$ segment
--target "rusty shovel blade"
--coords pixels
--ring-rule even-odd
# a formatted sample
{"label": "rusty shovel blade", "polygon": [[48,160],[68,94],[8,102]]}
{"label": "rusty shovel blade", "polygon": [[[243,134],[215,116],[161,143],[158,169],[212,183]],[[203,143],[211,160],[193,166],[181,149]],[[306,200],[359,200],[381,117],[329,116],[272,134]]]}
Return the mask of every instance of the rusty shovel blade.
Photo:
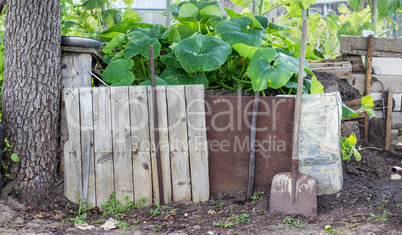
{"label": "rusty shovel blade", "polygon": [[296,180],[296,186],[295,195],[293,195],[292,184],[292,177],[290,172],[286,172],[282,173],[279,173],[274,176],[272,183],[269,206],[269,213],[277,212],[283,214],[302,214],[306,216],[317,217],[317,206],[316,187],[316,183],[313,177],[309,175],[298,173]]}

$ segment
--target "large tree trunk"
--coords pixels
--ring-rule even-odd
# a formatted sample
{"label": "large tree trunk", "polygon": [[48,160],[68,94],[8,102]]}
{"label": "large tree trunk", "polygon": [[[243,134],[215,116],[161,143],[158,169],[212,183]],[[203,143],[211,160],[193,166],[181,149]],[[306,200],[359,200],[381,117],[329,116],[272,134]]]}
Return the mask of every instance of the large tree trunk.
{"label": "large tree trunk", "polygon": [[[20,163],[13,163],[8,188],[17,187],[19,200],[32,205],[40,203],[54,186],[57,163],[57,124],[59,120],[59,108],[61,85],[60,79],[61,75],[60,20],[60,0],[7,0],[6,27],[4,39],[5,61],[3,92],[3,111],[2,118],[5,136],[13,147],[12,151],[18,154]],[[3,190],[4,197],[8,190]]]}

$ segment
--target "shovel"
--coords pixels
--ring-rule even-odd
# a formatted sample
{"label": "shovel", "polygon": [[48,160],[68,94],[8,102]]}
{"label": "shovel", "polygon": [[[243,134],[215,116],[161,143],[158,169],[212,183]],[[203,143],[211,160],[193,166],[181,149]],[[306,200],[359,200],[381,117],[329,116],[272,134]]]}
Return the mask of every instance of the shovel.
{"label": "shovel", "polygon": [[285,172],[276,174],[272,181],[269,206],[269,213],[278,212],[284,214],[303,214],[301,215],[316,217],[317,215],[317,206],[316,183],[312,176],[299,173],[299,161],[298,157],[299,141],[299,134],[301,110],[302,87],[303,83],[304,66],[308,26],[306,10],[303,10],[302,36],[299,66],[299,70],[298,83],[295,108],[293,141],[292,158],[291,172]]}

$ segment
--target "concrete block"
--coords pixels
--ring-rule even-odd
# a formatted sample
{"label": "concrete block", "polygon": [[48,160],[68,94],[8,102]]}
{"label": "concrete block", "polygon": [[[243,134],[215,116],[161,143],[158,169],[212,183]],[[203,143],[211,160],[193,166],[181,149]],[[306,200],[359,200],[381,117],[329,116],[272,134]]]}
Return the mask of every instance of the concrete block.
{"label": "concrete block", "polygon": [[[374,41],[373,56],[378,57],[395,57],[399,58],[402,54],[402,41],[398,38],[386,38],[375,38]],[[341,35],[340,50],[341,54],[362,55],[367,55],[367,50],[368,38],[366,37],[355,36]]]}
{"label": "concrete block", "polygon": [[394,129],[402,129],[402,112],[393,112],[392,115],[392,124],[391,128]]}
{"label": "concrete block", "polygon": [[377,57],[373,57],[372,63],[372,67],[374,72],[374,74],[383,75],[402,75],[402,59],[400,58],[393,58]]}
{"label": "concrete block", "polygon": [[[384,91],[388,90],[390,88],[394,89],[393,90],[394,94],[398,94],[402,93],[402,75],[398,76],[394,75],[372,75],[384,84]],[[350,85],[359,90],[359,92],[365,92],[365,85],[366,75],[364,74],[353,74],[351,79],[347,79]],[[382,88],[381,83],[377,82],[373,82],[371,88],[371,92],[374,93],[380,93],[382,92]]]}
{"label": "concrete block", "polygon": [[397,129],[391,129],[391,149],[395,149],[397,148],[398,140],[399,130]]}
{"label": "concrete block", "polygon": [[339,90],[339,86],[340,85],[336,84],[334,85],[333,85],[327,88],[324,88],[324,92],[327,93],[331,93],[340,91]]}
{"label": "concrete block", "polygon": [[360,137],[359,122],[357,121],[343,121],[341,127],[341,132],[342,136],[347,137],[349,137],[354,132],[356,137],[359,141]]}
{"label": "concrete block", "polygon": [[300,128],[300,143],[299,148],[300,172],[311,175],[316,180],[317,188],[317,195],[333,194],[342,189],[343,183],[343,179],[342,166],[340,152],[341,120],[342,112],[340,95],[337,91],[336,93],[329,93],[313,95],[302,95],[302,114]]}

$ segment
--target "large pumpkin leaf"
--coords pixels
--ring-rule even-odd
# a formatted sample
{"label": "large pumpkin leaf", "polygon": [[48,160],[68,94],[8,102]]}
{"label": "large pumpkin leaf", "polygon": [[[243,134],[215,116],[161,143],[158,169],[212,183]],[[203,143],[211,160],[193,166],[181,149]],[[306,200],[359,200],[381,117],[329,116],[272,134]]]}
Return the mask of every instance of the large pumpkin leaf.
{"label": "large pumpkin leaf", "polygon": [[231,0],[232,3],[236,5],[241,7],[245,7],[246,6],[252,2],[252,0],[247,1],[243,0]]}
{"label": "large pumpkin leaf", "polygon": [[160,56],[161,62],[167,66],[170,66],[176,68],[176,69],[181,68],[182,68],[178,59],[174,56],[172,52],[167,53],[169,54],[162,55]]}
{"label": "large pumpkin leaf", "polygon": [[194,4],[190,3],[186,3],[182,5],[179,11],[179,17],[186,18],[191,18],[195,20],[197,18],[199,11],[199,9]]}
{"label": "large pumpkin leaf", "polygon": [[124,41],[126,40],[126,35],[122,33],[118,33],[118,34],[114,36],[112,40],[108,43],[102,51],[107,54],[114,50],[117,47],[121,49]]}
{"label": "large pumpkin leaf", "polygon": [[107,66],[102,75],[102,79],[106,82],[112,84],[117,84],[121,82],[121,84],[131,83],[135,80],[135,76],[134,75],[130,70],[134,65],[134,64],[133,60],[127,59],[121,59],[119,60],[113,61]]}
{"label": "large pumpkin leaf", "polygon": [[147,36],[145,36],[138,40],[131,40],[128,42],[124,51],[124,57],[127,58],[131,58],[136,55],[140,54],[145,58],[149,60],[150,58],[149,50],[149,46],[152,45],[154,46],[154,58],[156,58],[160,55],[161,45],[158,40],[158,39],[154,38],[150,38]]}
{"label": "large pumpkin leaf", "polygon": [[276,58],[272,66],[271,63],[277,54],[276,50],[271,48],[261,48],[255,52],[251,60],[250,64],[249,69],[246,74],[249,76],[252,82],[253,90],[256,92],[261,91],[269,87],[275,89],[277,89],[285,85],[290,79],[294,72],[290,63],[290,62],[286,56],[280,56]]}
{"label": "large pumpkin leaf", "polygon": [[[221,10],[220,5],[218,1],[207,1],[203,0],[199,1],[195,0],[191,0],[188,2],[181,2],[178,4],[171,4],[170,7],[173,17],[177,19],[179,17],[181,8],[185,5],[189,3],[192,4],[197,7],[200,12],[203,8],[205,8],[209,6],[215,6],[220,10]],[[198,14],[197,19],[199,19],[199,15]]]}
{"label": "large pumpkin leaf", "polygon": [[109,1],[107,0],[86,0],[82,5],[83,8],[87,10],[97,9],[102,8],[102,6],[106,4]]}
{"label": "large pumpkin leaf", "polygon": [[164,26],[160,25],[156,25],[150,28],[145,28],[133,27],[127,37],[129,40],[136,39],[140,39],[145,36],[147,36],[151,38],[155,38],[159,39],[162,38],[166,30]]}
{"label": "large pumpkin leaf", "polygon": [[[155,85],[171,85],[161,78],[157,76],[155,76]],[[151,80],[147,79],[149,80],[146,80],[140,83],[141,86],[151,86]]]}
{"label": "large pumpkin leaf", "polygon": [[324,87],[321,82],[317,80],[316,76],[313,76],[311,80],[311,86],[310,93],[313,94],[323,94],[324,92]]}
{"label": "large pumpkin leaf", "polygon": [[257,47],[248,46],[248,45],[241,43],[237,43],[232,46],[234,50],[235,50],[243,57],[249,60],[251,60],[254,54],[258,49]]}
{"label": "large pumpkin leaf", "polygon": [[220,35],[222,39],[231,45],[238,43],[243,43],[250,46],[254,46],[258,47],[263,44],[263,39],[266,37],[265,32],[266,31],[251,27],[248,26],[253,23],[252,20],[247,17],[237,17],[229,20],[220,22],[216,27],[216,33]]}
{"label": "large pumpkin leaf", "polygon": [[211,36],[199,35],[195,35],[194,37],[185,39],[178,43],[175,49],[175,54],[184,70],[189,73],[193,73],[199,71],[210,71],[214,70],[224,63],[231,52],[231,48],[229,44],[215,37]]}
{"label": "large pumpkin leaf", "polygon": [[167,67],[160,75],[161,78],[171,85],[184,85],[199,84],[203,84],[205,88],[209,86],[209,82],[207,78],[204,73],[194,74],[189,74],[185,71],[181,69],[177,69],[172,67]]}
{"label": "large pumpkin leaf", "polygon": [[122,20],[122,14],[120,10],[116,9],[111,9],[107,10],[101,12],[103,13],[101,13],[103,21],[107,24],[106,25],[110,27],[115,25],[121,22]]}

